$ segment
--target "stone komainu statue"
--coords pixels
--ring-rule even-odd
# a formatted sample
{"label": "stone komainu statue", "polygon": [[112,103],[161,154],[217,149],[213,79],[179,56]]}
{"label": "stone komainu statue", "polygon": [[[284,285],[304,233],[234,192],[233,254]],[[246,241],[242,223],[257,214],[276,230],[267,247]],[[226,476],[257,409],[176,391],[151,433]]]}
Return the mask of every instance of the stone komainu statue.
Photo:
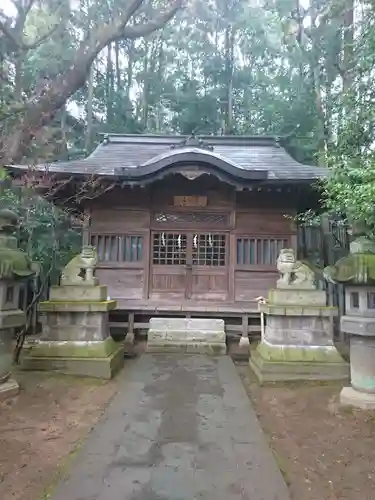
{"label": "stone komainu statue", "polygon": [[281,249],[277,261],[277,269],[280,273],[280,277],[277,282],[277,288],[291,288],[314,289],[316,288],[314,271],[310,268],[308,264],[302,261],[296,260],[294,250],[290,248],[288,249]]}
{"label": "stone komainu statue", "polygon": [[[93,277],[93,273],[98,260],[96,248],[88,245],[83,247],[81,253],[73,258],[63,269],[61,277],[61,285],[71,285],[82,284],[93,285],[97,284],[95,278]],[[85,270],[84,277],[82,271]]]}

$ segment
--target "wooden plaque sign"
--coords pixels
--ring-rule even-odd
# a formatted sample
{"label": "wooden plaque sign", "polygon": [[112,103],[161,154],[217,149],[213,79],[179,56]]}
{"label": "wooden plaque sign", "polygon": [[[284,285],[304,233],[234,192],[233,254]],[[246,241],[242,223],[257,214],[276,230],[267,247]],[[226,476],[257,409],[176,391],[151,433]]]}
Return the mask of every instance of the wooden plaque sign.
{"label": "wooden plaque sign", "polygon": [[174,196],[174,204],[175,206],[186,207],[206,207],[207,205],[207,197],[205,196],[200,196],[195,195],[191,196]]}

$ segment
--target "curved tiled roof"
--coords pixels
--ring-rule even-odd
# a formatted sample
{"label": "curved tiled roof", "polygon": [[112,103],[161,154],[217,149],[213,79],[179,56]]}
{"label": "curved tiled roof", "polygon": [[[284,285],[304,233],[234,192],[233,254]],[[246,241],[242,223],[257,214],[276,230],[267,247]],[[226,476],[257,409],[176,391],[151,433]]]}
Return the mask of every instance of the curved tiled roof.
{"label": "curved tiled roof", "polygon": [[[199,164],[212,165],[214,169],[222,169],[225,174],[239,179],[267,179],[271,181],[310,181],[327,176],[327,168],[301,164],[292,158],[278,143],[274,138],[264,137],[229,136],[205,136],[198,139],[181,136],[137,135],[113,135],[105,136],[101,144],[85,159],[54,163],[48,166],[49,171],[70,174],[93,174],[107,176],[118,176],[130,179],[139,179],[143,176],[155,174],[160,170],[178,164],[190,165]],[[18,165],[15,169],[23,167]],[[40,169],[46,168],[41,165]]]}

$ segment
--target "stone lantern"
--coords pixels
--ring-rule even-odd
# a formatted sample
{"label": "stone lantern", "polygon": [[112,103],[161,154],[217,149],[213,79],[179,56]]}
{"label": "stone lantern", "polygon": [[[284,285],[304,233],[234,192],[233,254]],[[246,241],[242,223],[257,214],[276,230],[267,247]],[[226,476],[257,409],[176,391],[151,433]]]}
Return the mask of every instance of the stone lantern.
{"label": "stone lantern", "polygon": [[0,399],[17,394],[18,392],[18,383],[10,378],[10,371],[12,363],[13,343],[13,336],[15,328],[23,327],[26,323],[26,313],[18,309],[21,280],[30,277],[33,273],[31,261],[25,253],[18,248],[17,238],[11,234],[18,225],[18,218],[16,214],[9,210],[4,209],[0,211]]}
{"label": "stone lantern", "polygon": [[349,255],[339,260],[336,264],[325,269],[326,278],[336,283],[342,283],[345,288],[345,312],[340,321],[341,330],[350,335],[350,364],[351,386],[342,388],[340,399],[341,404],[353,406],[364,409],[375,409],[375,244],[364,236],[360,236],[351,243]]}

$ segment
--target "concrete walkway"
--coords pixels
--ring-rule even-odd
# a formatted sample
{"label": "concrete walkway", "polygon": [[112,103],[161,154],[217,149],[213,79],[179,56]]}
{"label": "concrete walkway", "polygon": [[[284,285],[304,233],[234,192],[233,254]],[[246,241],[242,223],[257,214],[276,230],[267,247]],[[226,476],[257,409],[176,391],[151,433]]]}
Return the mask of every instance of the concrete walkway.
{"label": "concrete walkway", "polygon": [[124,375],[119,392],[71,466],[71,476],[59,485],[52,500],[267,500],[289,500],[288,491],[265,439],[233,362],[226,356],[211,358],[203,356],[155,355],[145,354]]}

